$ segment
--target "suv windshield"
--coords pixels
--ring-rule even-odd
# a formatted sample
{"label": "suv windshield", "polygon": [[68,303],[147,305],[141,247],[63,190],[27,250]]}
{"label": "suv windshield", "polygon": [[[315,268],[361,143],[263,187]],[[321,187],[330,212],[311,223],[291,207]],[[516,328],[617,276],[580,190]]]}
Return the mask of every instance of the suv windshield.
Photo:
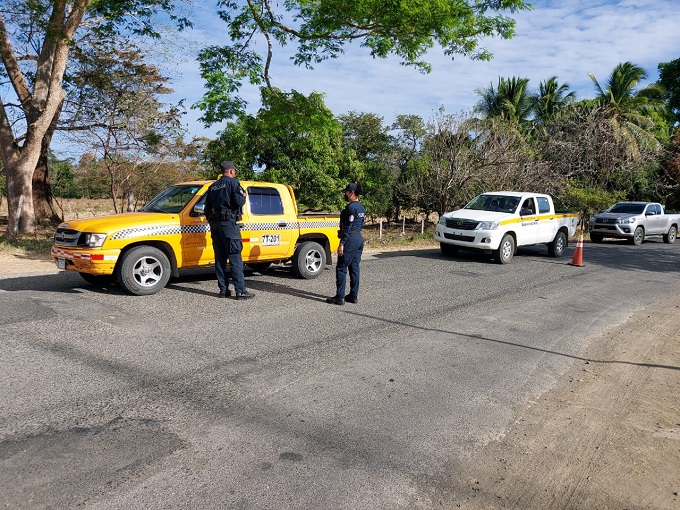
{"label": "suv windshield", "polygon": [[623,203],[618,203],[611,207],[607,212],[614,213],[637,214],[641,214],[644,210],[645,204]]}
{"label": "suv windshield", "polygon": [[155,212],[172,214],[180,212],[202,187],[201,185],[179,185],[172,186],[164,190],[151,200],[143,207],[140,210],[144,212]]}
{"label": "suv windshield", "polygon": [[491,211],[509,213],[514,213],[519,205],[520,198],[514,196],[492,195],[483,194],[478,196],[466,205],[464,209]]}

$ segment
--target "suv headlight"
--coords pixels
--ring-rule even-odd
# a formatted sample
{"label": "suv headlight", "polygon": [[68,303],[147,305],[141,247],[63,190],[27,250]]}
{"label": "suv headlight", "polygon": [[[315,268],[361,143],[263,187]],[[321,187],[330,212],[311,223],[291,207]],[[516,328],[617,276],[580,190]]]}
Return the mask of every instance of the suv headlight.
{"label": "suv headlight", "polygon": [[497,229],[500,223],[500,219],[495,221],[488,221],[480,222],[477,227],[478,230],[493,230]]}
{"label": "suv headlight", "polygon": [[103,244],[108,234],[96,233],[88,233],[85,237],[85,241],[88,247],[101,247]]}

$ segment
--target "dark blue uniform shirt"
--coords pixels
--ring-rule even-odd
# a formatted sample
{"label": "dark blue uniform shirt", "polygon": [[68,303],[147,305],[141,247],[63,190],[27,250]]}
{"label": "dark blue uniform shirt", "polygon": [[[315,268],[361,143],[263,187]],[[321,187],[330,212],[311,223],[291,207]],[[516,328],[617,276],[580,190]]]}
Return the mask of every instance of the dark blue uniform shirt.
{"label": "dark blue uniform shirt", "polygon": [[[227,176],[223,176],[211,185],[206,193],[205,208],[205,215],[210,223],[214,223],[228,221],[236,225],[241,213],[241,209],[245,203],[245,195],[238,179]],[[232,235],[236,235],[236,229]]]}
{"label": "dark blue uniform shirt", "polygon": [[344,246],[350,238],[352,236],[360,233],[362,229],[366,211],[363,205],[359,201],[355,201],[349,203],[343,210],[340,215],[340,244]]}

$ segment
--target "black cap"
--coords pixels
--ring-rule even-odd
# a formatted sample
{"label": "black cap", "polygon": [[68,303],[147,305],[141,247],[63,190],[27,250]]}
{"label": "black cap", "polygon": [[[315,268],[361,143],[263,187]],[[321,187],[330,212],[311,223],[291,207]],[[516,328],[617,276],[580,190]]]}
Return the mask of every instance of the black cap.
{"label": "black cap", "polygon": [[236,169],[236,168],[233,162],[229,161],[222,161],[220,165],[223,172],[232,169]]}
{"label": "black cap", "polygon": [[343,193],[348,192],[355,192],[356,194],[357,188],[357,184],[353,183],[349,183],[342,191]]}

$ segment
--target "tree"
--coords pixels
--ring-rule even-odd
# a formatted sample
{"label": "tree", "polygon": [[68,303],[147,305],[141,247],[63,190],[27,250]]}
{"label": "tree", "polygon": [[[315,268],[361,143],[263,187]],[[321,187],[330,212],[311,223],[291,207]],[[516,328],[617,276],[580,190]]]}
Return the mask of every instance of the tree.
{"label": "tree", "polygon": [[32,231],[35,227],[35,214],[33,204],[33,178],[41,157],[45,157],[66,95],[64,87],[70,52],[81,44],[87,44],[90,40],[126,34],[158,35],[153,31],[151,21],[157,13],[164,11],[183,28],[189,23],[173,14],[173,2],[168,0],[38,0],[27,2],[16,0],[4,0],[5,7],[0,13],[0,58],[3,65],[0,71],[8,80],[16,100],[5,100],[0,107],[0,158],[3,164],[7,181],[9,219],[8,234],[13,235]]}
{"label": "tree", "polygon": [[[238,94],[244,82],[273,89],[269,73],[275,45],[297,44],[297,49],[292,59],[295,64],[310,67],[326,59],[339,58],[347,44],[357,40],[375,58],[398,57],[404,65],[412,66],[429,73],[430,65],[422,59],[433,46],[439,45],[447,55],[464,55],[474,59],[488,60],[492,55],[478,44],[483,37],[494,36],[509,38],[514,35],[514,21],[500,13],[507,10],[511,13],[531,7],[522,0],[433,1],[405,2],[386,2],[382,0],[322,1],[293,0],[282,2],[267,0],[249,0],[245,2],[222,0],[219,14],[228,26],[230,45],[208,47],[200,54],[201,70],[208,92],[197,105],[204,112],[202,118],[207,125],[234,117],[243,111],[246,103]],[[262,36],[267,50],[264,59],[257,51],[257,36]]]}
{"label": "tree", "polygon": [[668,130],[666,122],[666,113],[663,103],[664,93],[663,88],[656,84],[651,84],[641,89],[637,89],[640,83],[647,75],[643,68],[629,62],[624,62],[615,67],[604,86],[602,86],[592,74],[590,76],[595,85],[598,103],[606,110],[618,135],[623,137],[627,140],[629,149],[634,158],[643,158],[642,149],[647,148],[657,151],[661,150],[660,138],[668,138]]}
{"label": "tree", "polygon": [[491,83],[488,88],[474,90],[481,98],[474,108],[474,111],[481,114],[485,118],[500,118],[522,126],[528,126],[535,100],[528,90],[529,79],[525,78],[512,77],[508,78],[499,77],[497,89]]}
{"label": "tree", "polygon": [[680,59],[676,59],[670,62],[658,64],[660,78],[658,83],[663,86],[666,92],[666,104],[671,113],[674,117],[674,122],[676,125],[680,123]]}
{"label": "tree", "polygon": [[411,172],[403,187],[415,206],[427,215],[431,212],[443,213],[457,208],[481,192],[496,189],[520,189],[539,192],[552,192],[558,181],[548,166],[540,161],[524,133],[512,122],[499,118],[481,120],[465,115],[455,116],[440,114],[427,125],[427,134],[423,142],[421,153],[416,165],[417,171]]}
{"label": "tree", "polygon": [[566,83],[559,85],[556,75],[547,80],[540,82],[538,95],[534,97],[534,103],[532,107],[537,123],[544,124],[556,115],[556,113],[574,102],[575,98],[575,91],[568,92],[569,87]]}
{"label": "tree", "polygon": [[233,160],[250,177],[255,168],[260,172],[259,179],[288,184],[294,188],[301,206],[313,209],[335,210],[341,206],[341,196],[338,191],[346,180],[353,180],[359,177],[357,161],[342,146],[342,125],[325,105],[321,93],[313,93],[307,96],[295,91],[287,92],[262,88],[262,106],[256,116],[242,115],[234,122],[228,124],[217,140],[209,145],[207,159],[216,166],[223,159]]}
{"label": "tree", "polygon": [[350,112],[339,117],[343,130],[343,149],[350,151],[361,167],[360,173],[363,190],[362,202],[369,213],[390,217],[392,205],[394,201],[395,182],[399,172],[395,157],[395,140],[383,122],[383,117],[370,113],[364,113]]}
{"label": "tree", "polygon": [[[183,133],[180,125],[181,107],[164,108],[157,96],[173,92],[165,86],[168,80],[159,73],[156,67],[144,63],[144,57],[134,46],[126,47],[120,43],[115,46],[103,45],[93,49],[86,55],[80,55],[80,71],[77,82],[76,99],[65,104],[64,113],[69,119],[69,128],[79,139],[81,145],[87,147],[100,157],[108,171],[110,196],[116,213],[125,207],[129,212],[135,208],[134,193],[140,182],[134,175],[140,167],[152,168],[177,158],[175,148]],[[118,205],[118,199],[128,204]]]}

